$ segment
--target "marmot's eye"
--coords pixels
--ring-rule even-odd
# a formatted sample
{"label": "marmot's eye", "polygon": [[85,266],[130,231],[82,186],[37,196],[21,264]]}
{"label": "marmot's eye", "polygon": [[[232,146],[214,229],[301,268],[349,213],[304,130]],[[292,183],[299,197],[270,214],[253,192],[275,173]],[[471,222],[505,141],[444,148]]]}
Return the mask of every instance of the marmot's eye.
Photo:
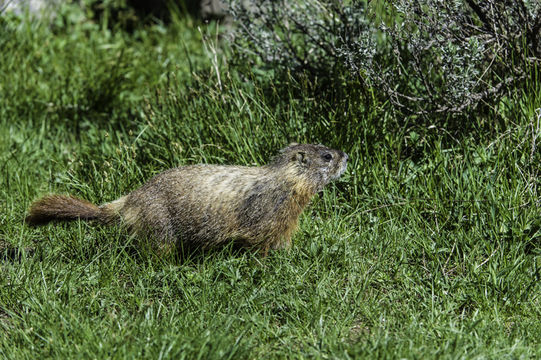
{"label": "marmot's eye", "polygon": [[333,156],[329,153],[326,154],[322,157],[327,161],[331,161],[333,157],[331,157]]}

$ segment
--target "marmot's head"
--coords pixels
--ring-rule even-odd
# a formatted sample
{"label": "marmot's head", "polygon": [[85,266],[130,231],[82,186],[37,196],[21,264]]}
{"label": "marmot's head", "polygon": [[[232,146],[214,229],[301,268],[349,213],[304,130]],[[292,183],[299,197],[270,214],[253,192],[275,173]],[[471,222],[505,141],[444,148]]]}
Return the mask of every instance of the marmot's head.
{"label": "marmot's head", "polygon": [[348,155],[342,151],[331,149],[322,145],[302,144],[293,143],[281,150],[279,155],[273,161],[270,165],[287,168],[291,174],[302,179],[313,186],[317,192],[331,181],[340,177],[346,170]]}

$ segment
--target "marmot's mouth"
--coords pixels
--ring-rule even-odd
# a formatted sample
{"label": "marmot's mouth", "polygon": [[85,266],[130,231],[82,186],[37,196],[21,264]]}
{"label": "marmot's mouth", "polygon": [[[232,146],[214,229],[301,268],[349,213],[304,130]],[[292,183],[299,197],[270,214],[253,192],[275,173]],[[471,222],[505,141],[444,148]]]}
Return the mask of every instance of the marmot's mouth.
{"label": "marmot's mouth", "polygon": [[341,163],[339,171],[332,177],[333,180],[337,179],[343,175],[347,168],[347,158],[344,158]]}

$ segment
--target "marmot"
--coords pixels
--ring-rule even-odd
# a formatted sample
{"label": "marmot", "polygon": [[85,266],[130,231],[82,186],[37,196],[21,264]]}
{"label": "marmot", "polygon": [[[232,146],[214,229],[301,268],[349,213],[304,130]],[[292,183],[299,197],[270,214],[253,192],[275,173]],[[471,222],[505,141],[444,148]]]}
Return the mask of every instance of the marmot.
{"label": "marmot", "polygon": [[294,143],[285,148],[268,164],[261,167],[205,165],[190,165],[171,169],[157,175],[137,190],[112,202],[97,206],[87,201],[64,195],[48,195],[33,203],[25,220],[28,225],[42,225],[55,220],[95,220],[103,224],[124,223],[133,234],[150,236],[154,248],[167,253],[177,247],[192,246],[207,248],[233,241],[242,246],[259,249],[265,256],[269,249],[289,248],[291,236],[297,225],[300,214],[313,196],[331,181],[341,176],[346,170],[348,155],[342,151],[330,149],[322,145],[300,144]]}

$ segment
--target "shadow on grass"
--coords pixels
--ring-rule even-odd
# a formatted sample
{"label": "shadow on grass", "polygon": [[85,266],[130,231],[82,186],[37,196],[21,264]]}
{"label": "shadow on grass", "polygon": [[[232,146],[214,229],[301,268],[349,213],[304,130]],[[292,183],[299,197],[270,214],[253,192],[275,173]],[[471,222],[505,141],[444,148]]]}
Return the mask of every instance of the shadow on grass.
{"label": "shadow on grass", "polygon": [[11,262],[13,263],[22,261],[24,255],[31,256],[35,255],[36,251],[34,248],[24,248],[24,249],[4,243],[0,240],[0,262]]}

